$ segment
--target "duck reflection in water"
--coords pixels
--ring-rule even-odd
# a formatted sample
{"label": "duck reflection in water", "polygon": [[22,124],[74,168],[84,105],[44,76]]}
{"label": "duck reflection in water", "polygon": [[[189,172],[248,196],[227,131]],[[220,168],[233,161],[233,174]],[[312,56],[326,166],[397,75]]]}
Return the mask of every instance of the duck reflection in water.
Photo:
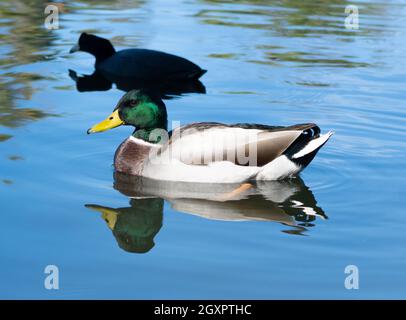
{"label": "duck reflection in water", "polygon": [[86,205],[86,207],[100,212],[107,225],[112,231],[120,248],[126,251],[136,253],[145,253],[151,250],[154,245],[154,238],[162,226],[163,216],[163,200],[158,198],[146,198],[142,199],[130,199],[130,207],[116,208],[112,208],[96,205]]}
{"label": "duck reflection in water", "polygon": [[[130,207],[114,208],[91,204],[87,204],[86,207],[100,212],[102,217],[112,231],[120,247],[127,252],[146,253],[154,246],[154,238],[162,226],[164,201],[168,202],[174,210],[185,213],[199,216],[207,219],[227,221],[271,221],[281,223],[292,228],[282,231],[290,234],[303,235],[307,228],[313,226],[317,218],[328,219],[323,210],[318,206],[313,194],[300,178],[281,181],[258,181],[253,185],[247,184],[245,189],[241,192],[241,185],[225,184],[185,183],[153,180],[141,177],[131,176],[116,172],[114,176],[114,188],[126,196],[130,198]],[[238,188],[240,192],[232,192]]]}

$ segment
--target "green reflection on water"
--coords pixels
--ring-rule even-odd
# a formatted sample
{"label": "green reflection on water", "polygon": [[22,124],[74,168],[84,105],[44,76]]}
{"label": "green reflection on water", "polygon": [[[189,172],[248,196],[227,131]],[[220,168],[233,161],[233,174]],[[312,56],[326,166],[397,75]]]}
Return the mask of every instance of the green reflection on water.
{"label": "green reflection on water", "polygon": [[11,138],[13,137],[10,135],[4,134],[0,134],[0,142],[6,141],[10,139]]}
{"label": "green reflection on water", "polygon": [[321,66],[332,66],[344,68],[366,67],[370,65],[368,63],[352,61],[344,59],[330,59],[326,57],[322,57],[321,55],[317,56],[313,54],[305,52],[294,51],[280,52],[272,52],[270,51],[265,53],[267,61],[262,61],[250,60],[251,62],[268,64],[266,63],[274,64],[275,61],[286,62],[296,62],[295,66],[309,66],[311,67],[316,65]]}
{"label": "green reflection on water", "polygon": [[[245,0],[228,1],[226,0],[206,0],[202,2],[218,5],[210,9],[204,9],[197,13],[195,17],[200,17],[204,23],[258,29],[268,29],[282,36],[297,37],[302,37],[310,35],[337,35],[350,36],[365,35],[371,32],[377,32],[378,30],[370,27],[366,28],[365,25],[354,33],[354,30],[347,30],[344,26],[344,20],[346,16],[344,8],[348,5],[353,4],[351,1],[341,0],[271,0],[267,1]],[[379,14],[384,14],[385,4],[373,4],[361,3],[357,5],[364,16]]]}
{"label": "green reflection on water", "polygon": [[[368,36],[383,32],[379,26],[362,22],[360,30],[347,30],[344,25],[346,16],[344,7],[354,3],[344,0],[272,0],[268,1],[260,0],[239,0],[235,1],[219,0],[205,0],[201,2],[208,4],[207,8],[200,10],[195,16],[203,23],[211,25],[254,29],[266,31],[258,41],[273,37],[291,38],[318,37],[327,37],[329,41],[352,42],[358,37]],[[349,68],[368,67],[368,63],[357,61],[353,61],[352,57],[345,57],[333,52],[320,53],[327,48],[316,48],[316,50],[299,51],[292,47],[289,48],[289,43],[285,41],[286,47],[278,45],[257,45],[257,49],[264,51],[264,59],[250,58],[246,60],[249,62],[270,65],[277,65],[281,63],[292,63],[296,66],[320,66]],[[384,3],[372,4],[362,3],[357,5],[364,19],[369,16],[385,14],[386,5]],[[239,56],[231,52],[223,55],[214,54],[209,56],[232,59]]]}
{"label": "green reflection on water", "polygon": [[[317,34],[354,35],[354,31],[344,29],[343,20],[345,16],[344,9],[350,2],[343,0],[314,1],[298,0],[276,1],[209,1],[204,2],[216,4],[238,5],[230,10],[230,6],[213,9],[206,9],[199,12],[196,16],[201,17],[205,23],[219,25],[233,26],[258,29],[267,29],[284,36],[300,37]],[[370,6],[363,6],[363,12],[370,13],[375,8]],[[257,5],[248,7],[243,5]],[[257,18],[262,15],[261,19]]]}
{"label": "green reflection on water", "polygon": [[13,183],[13,181],[8,179],[4,179],[2,180],[3,184],[8,185],[14,184]]}
{"label": "green reflection on water", "polygon": [[24,160],[24,158],[18,155],[12,155],[8,156],[8,159],[12,161],[15,161]]}
{"label": "green reflection on water", "polygon": [[[1,43],[0,48],[3,53],[0,59],[0,65],[2,69],[0,84],[0,126],[11,128],[16,128],[28,122],[44,118],[51,115],[37,108],[18,108],[18,100],[31,100],[32,96],[37,90],[32,86],[34,82],[41,80],[52,80],[52,79],[35,73],[23,72],[9,72],[10,69],[17,66],[26,65],[42,61],[46,61],[53,57],[55,53],[48,51],[52,43],[56,36],[44,28],[44,10],[46,2],[42,1],[28,0],[30,1],[2,1],[0,4],[0,27],[6,30],[1,36]],[[0,134],[0,142],[10,139],[13,136],[9,134]]]}
{"label": "green reflection on water", "polygon": [[1,43],[11,49],[7,54],[0,59],[0,65],[4,68],[9,68],[17,65],[21,65],[49,59],[52,54],[50,53],[46,55],[44,53],[50,46],[56,35],[44,28],[44,13],[45,1],[27,0],[29,1],[2,1],[0,4],[0,26],[7,28],[7,33],[3,34]]}
{"label": "green reflection on water", "polygon": [[45,79],[46,78],[36,74],[24,73],[8,73],[3,75],[3,81],[0,81],[0,125],[5,127],[14,128],[22,125],[29,121],[37,120],[52,115],[39,109],[33,108],[21,108],[17,107],[17,100],[30,100],[33,94],[37,90],[32,87],[32,82]]}
{"label": "green reflection on water", "polygon": [[231,59],[237,57],[237,55],[232,53],[217,53],[219,54],[214,53],[213,54],[209,54],[208,57],[213,58],[227,59]]}

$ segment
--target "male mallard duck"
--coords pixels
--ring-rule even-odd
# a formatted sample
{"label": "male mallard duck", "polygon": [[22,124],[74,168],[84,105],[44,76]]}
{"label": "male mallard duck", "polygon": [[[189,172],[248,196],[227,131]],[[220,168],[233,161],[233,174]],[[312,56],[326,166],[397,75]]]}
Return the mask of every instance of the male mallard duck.
{"label": "male mallard duck", "polygon": [[95,68],[109,80],[116,78],[117,76],[120,80],[124,77],[137,78],[146,81],[168,81],[172,80],[177,81],[199,79],[206,71],[190,61],[184,58],[170,54],[158,51],[145,49],[127,49],[116,52],[113,46],[109,40],[90,34],[82,33],[77,44],[70,49],[70,53],[81,51],[88,52],[96,57]]}
{"label": "male mallard duck", "polygon": [[121,98],[113,112],[108,118],[89,129],[88,133],[101,132],[122,125],[130,125],[136,128],[132,135],[121,144],[115,153],[114,166],[116,171],[128,174],[142,176],[152,179],[191,182],[224,183],[235,183],[253,180],[277,180],[296,175],[309,164],[319,150],[327,141],[333,133],[331,131],[321,136],[319,127],[313,123],[281,127],[270,126],[258,124],[236,124],[230,125],[211,122],[195,123],[183,126],[167,133],[167,119],[165,106],[160,98],[139,90],[131,90]]}

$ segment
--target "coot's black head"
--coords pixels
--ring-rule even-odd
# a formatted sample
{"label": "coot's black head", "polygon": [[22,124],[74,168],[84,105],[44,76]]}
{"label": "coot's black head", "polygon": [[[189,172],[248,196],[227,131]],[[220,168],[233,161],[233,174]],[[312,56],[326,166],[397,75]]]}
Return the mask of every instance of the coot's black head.
{"label": "coot's black head", "polygon": [[88,52],[96,57],[96,64],[103,61],[111,56],[116,52],[113,46],[109,40],[90,34],[82,33],[79,39],[77,45],[73,46],[69,53],[72,53],[78,51]]}

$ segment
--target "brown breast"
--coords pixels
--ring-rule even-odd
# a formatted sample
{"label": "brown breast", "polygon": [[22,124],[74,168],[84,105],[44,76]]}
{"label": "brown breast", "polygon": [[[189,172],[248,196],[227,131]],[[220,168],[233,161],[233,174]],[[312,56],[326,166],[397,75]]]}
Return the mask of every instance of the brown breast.
{"label": "brown breast", "polygon": [[151,147],[146,144],[142,143],[137,143],[136,139],[132,139],[131,137],[122,142],[116,151],[114,158],[114,166],[116,171],[128,174],[135,175],[142,175],[142,170],[144,162],[148,157]]}

